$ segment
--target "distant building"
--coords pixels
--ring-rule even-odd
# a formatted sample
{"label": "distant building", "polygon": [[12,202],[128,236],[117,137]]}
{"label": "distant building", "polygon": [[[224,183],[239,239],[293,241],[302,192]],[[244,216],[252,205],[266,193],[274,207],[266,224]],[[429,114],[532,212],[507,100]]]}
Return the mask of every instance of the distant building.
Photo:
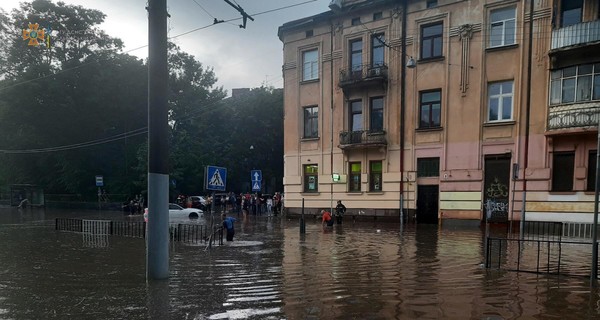
{"label": "distant building", "polygon": [[[485,220],[487,212],[494,221],[520,220],[525,187],[527,220],[591,222],[594,196],[597,129],[600,116],[600,0],[554,0],[536,1],[462,0],[331,1],[329,11],[285,24],[279,28],[279,36],[284,46],[284,190],[288,212],[299,213],[303,198],[308,211],[335,206],[335,200],[343,200],[349,213],[398,218],[401,206],[405,217],[416,217],[418,222],[436,222],[440,219]],[[529,64],[529,33],[531,18],[533,22],[531,60]],[[532,1],[535,5],[532,18],[529,12]],[[532,81],[528,89],[529,69]]]}
{"label": "distant building", "polygon": [[250,92],[250,88],[235,88],[233,89],[232,90],[232,98],[240,98],[249,94]]}

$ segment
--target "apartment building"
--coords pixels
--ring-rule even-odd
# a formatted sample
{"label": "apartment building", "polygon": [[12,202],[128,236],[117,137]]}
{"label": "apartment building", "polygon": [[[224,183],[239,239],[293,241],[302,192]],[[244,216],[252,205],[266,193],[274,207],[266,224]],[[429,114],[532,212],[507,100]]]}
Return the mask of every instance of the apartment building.
{"label": "apartment building", "polygon": [[335,206],[335,201],[342,199],[350,215],[397,219],[401,216],[422,223],[435,223],[442,219],[488,220],[502,222],[520,220],[523,212],[526,220],[590,222],[593,210],[597,132],[600,103],[600,0],[493,1],[489,0],[371,0],[333,0],[326,12],[284,24],[278,31],[284,46],[284,180],[285,204],[290,213],[299,213],[303,205],[308,213]]}

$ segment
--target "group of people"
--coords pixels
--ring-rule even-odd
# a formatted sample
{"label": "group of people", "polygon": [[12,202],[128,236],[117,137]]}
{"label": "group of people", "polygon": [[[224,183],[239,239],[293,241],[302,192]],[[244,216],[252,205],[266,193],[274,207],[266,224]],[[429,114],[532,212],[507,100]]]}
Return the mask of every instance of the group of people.
{"label": "group of people", "polygon": [[325,225],[329,227],[333,226],[335,220],[336,222],[337,220],[337,224],[342,224],[343,218],[344,215],[346,211],[346,207],[345,206],[340,199],[339,201],[338,199],[335,209],[335,216],[332,217],[332,215],[329,211],[325,210],[321,210],[322,218],[322,225]]}
{"label": "group of people", "polygon": [[137,214],[141,214],[144,210],[145,202],[144,197],[140,194],[139,194],[134,197],[129,199],[126,210],[127,211],[132,215]]}
{"label": "group of people", "polygon": [[264,214],[271,215],[277,215],[282,212],[283,204],[283,199],[282,195],[277,191],[276,194],[271,197],[263,194],[256,194],[256,193],[252,195],[248,193],[244,194],[240,194],[240,204],[239,208],[244,215],[248,215],[250,212],[254,215],[259,215]]}
{"label": "group of people", "polygon": [[[334,225],[334,221],[338,224],[342,224],[343,218],[346,211],[346,207],[339,199],[335,208],[335,215],[333,216],[329,211],[325,210],[321,210],[322,216],[322,224],[330,227]],[[222,219],[222,225],[223,229],[226,233],[226,241],[233,241],[235,230],[234,224],[236,221],[236,219],[232,217],[228,217],[226,213],[222,213],[221,217]],[[244,217],[246,216],[247,212],[244,212]],[[242,203],[246,203],[243,200]]]}
{"label": "group of people", "polygon": [[219,194],[206,196],[205,201],[201,203],[195,203],[192,198],[201,198],[199,197],[188,197],[184,195],[179,195],[176,200],[176,203],[186,208],[194,207],[203,210],[241,213],[245,214],[262,215],[262,214],[275,215],[282,213],[283,207],[283,195],[277,191],[273,196],[267,194],[255,193],[241,193],[237,195],[232,192],[225,194]]}

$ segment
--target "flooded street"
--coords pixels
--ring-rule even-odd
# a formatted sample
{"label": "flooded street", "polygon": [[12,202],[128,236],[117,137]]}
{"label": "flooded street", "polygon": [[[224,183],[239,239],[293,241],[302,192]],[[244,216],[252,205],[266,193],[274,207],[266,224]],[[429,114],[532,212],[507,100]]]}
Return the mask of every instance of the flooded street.
{"label": "flooded street", "polygon": [[143,239],[114,236],[93,236],[53,230],[56,217],[125,220],[120,212],[29,209],[22,211],[0,207],[0,319],[417,319],[600,319],[598,291],[590,291],[587,277],[560,277],[484,269],[480,266],[483,261],[482,230],[472,226],[407,226],[401,231],[399,225],[390,223],[346,223],[340,228],[324,231],[319,222],[309,219],[305,235],[300,235],[298,221],[261,217],[236,222],[235,242],[208,250],[201,244],[171,243],[171,276],[168,281],[145,283],[145,245]]}

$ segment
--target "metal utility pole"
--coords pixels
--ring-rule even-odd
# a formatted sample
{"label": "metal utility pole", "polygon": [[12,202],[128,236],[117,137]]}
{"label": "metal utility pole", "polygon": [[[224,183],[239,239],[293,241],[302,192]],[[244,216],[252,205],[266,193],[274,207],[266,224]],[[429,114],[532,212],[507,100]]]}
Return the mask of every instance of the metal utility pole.
{"label": "metal utility pole", "polygon": [[523,173],[523,179],[522,202],[520,225],[520,239],[524,239],[524,226],[526,219],[526,199],[527,183],[526,172],[528,165],[529,132],[530,123],[531,101],[532,68],[533,42],[533,26],[534,4],[534,0],[530,0],[529,15],[529,28],[528,51],[527,81],[526,104],[524,148],[524,156],[522,169]]}
{"label": "metal utility pole", "polygon": [[596,172],[595,189],[594,208],[594,212],[592,230],[592,256],[591,273],[590,282],[591,286],[596,286],[598,260],[598,237],[597,233],[598,215],[599,208],[600,176],[600,121],[599,119],[598,130],[598,138],[596,156]]}
{"label": "metal utility pole", "polygon": [[169,193],[168,156],[169,151],[168,140],[168,123],[167,92],[168,88],[167,41],[167,0],[148,0],[148,8],[148,66],[148,149],[148,214],[147,233],[146,274],[148,280],[168,279],[169,275],[169,232],[168,197]]}
{"label": "metal utility pole", "polygon": [[403,211],[404,203],[403,195],[404,191],[404,181],[403,177],[404,171],[404,140],[405,138],[404,133],[405,129],[404,125],[405,121],[406,89],[406,52],[407,20],[408,0],[402,0],[402,24],[401,61],[401,72],[400,107],[400,132],[399,136],[400,172],[399,198],[400,220],[400,224],[403,225],[404,219],[404,215]]}

